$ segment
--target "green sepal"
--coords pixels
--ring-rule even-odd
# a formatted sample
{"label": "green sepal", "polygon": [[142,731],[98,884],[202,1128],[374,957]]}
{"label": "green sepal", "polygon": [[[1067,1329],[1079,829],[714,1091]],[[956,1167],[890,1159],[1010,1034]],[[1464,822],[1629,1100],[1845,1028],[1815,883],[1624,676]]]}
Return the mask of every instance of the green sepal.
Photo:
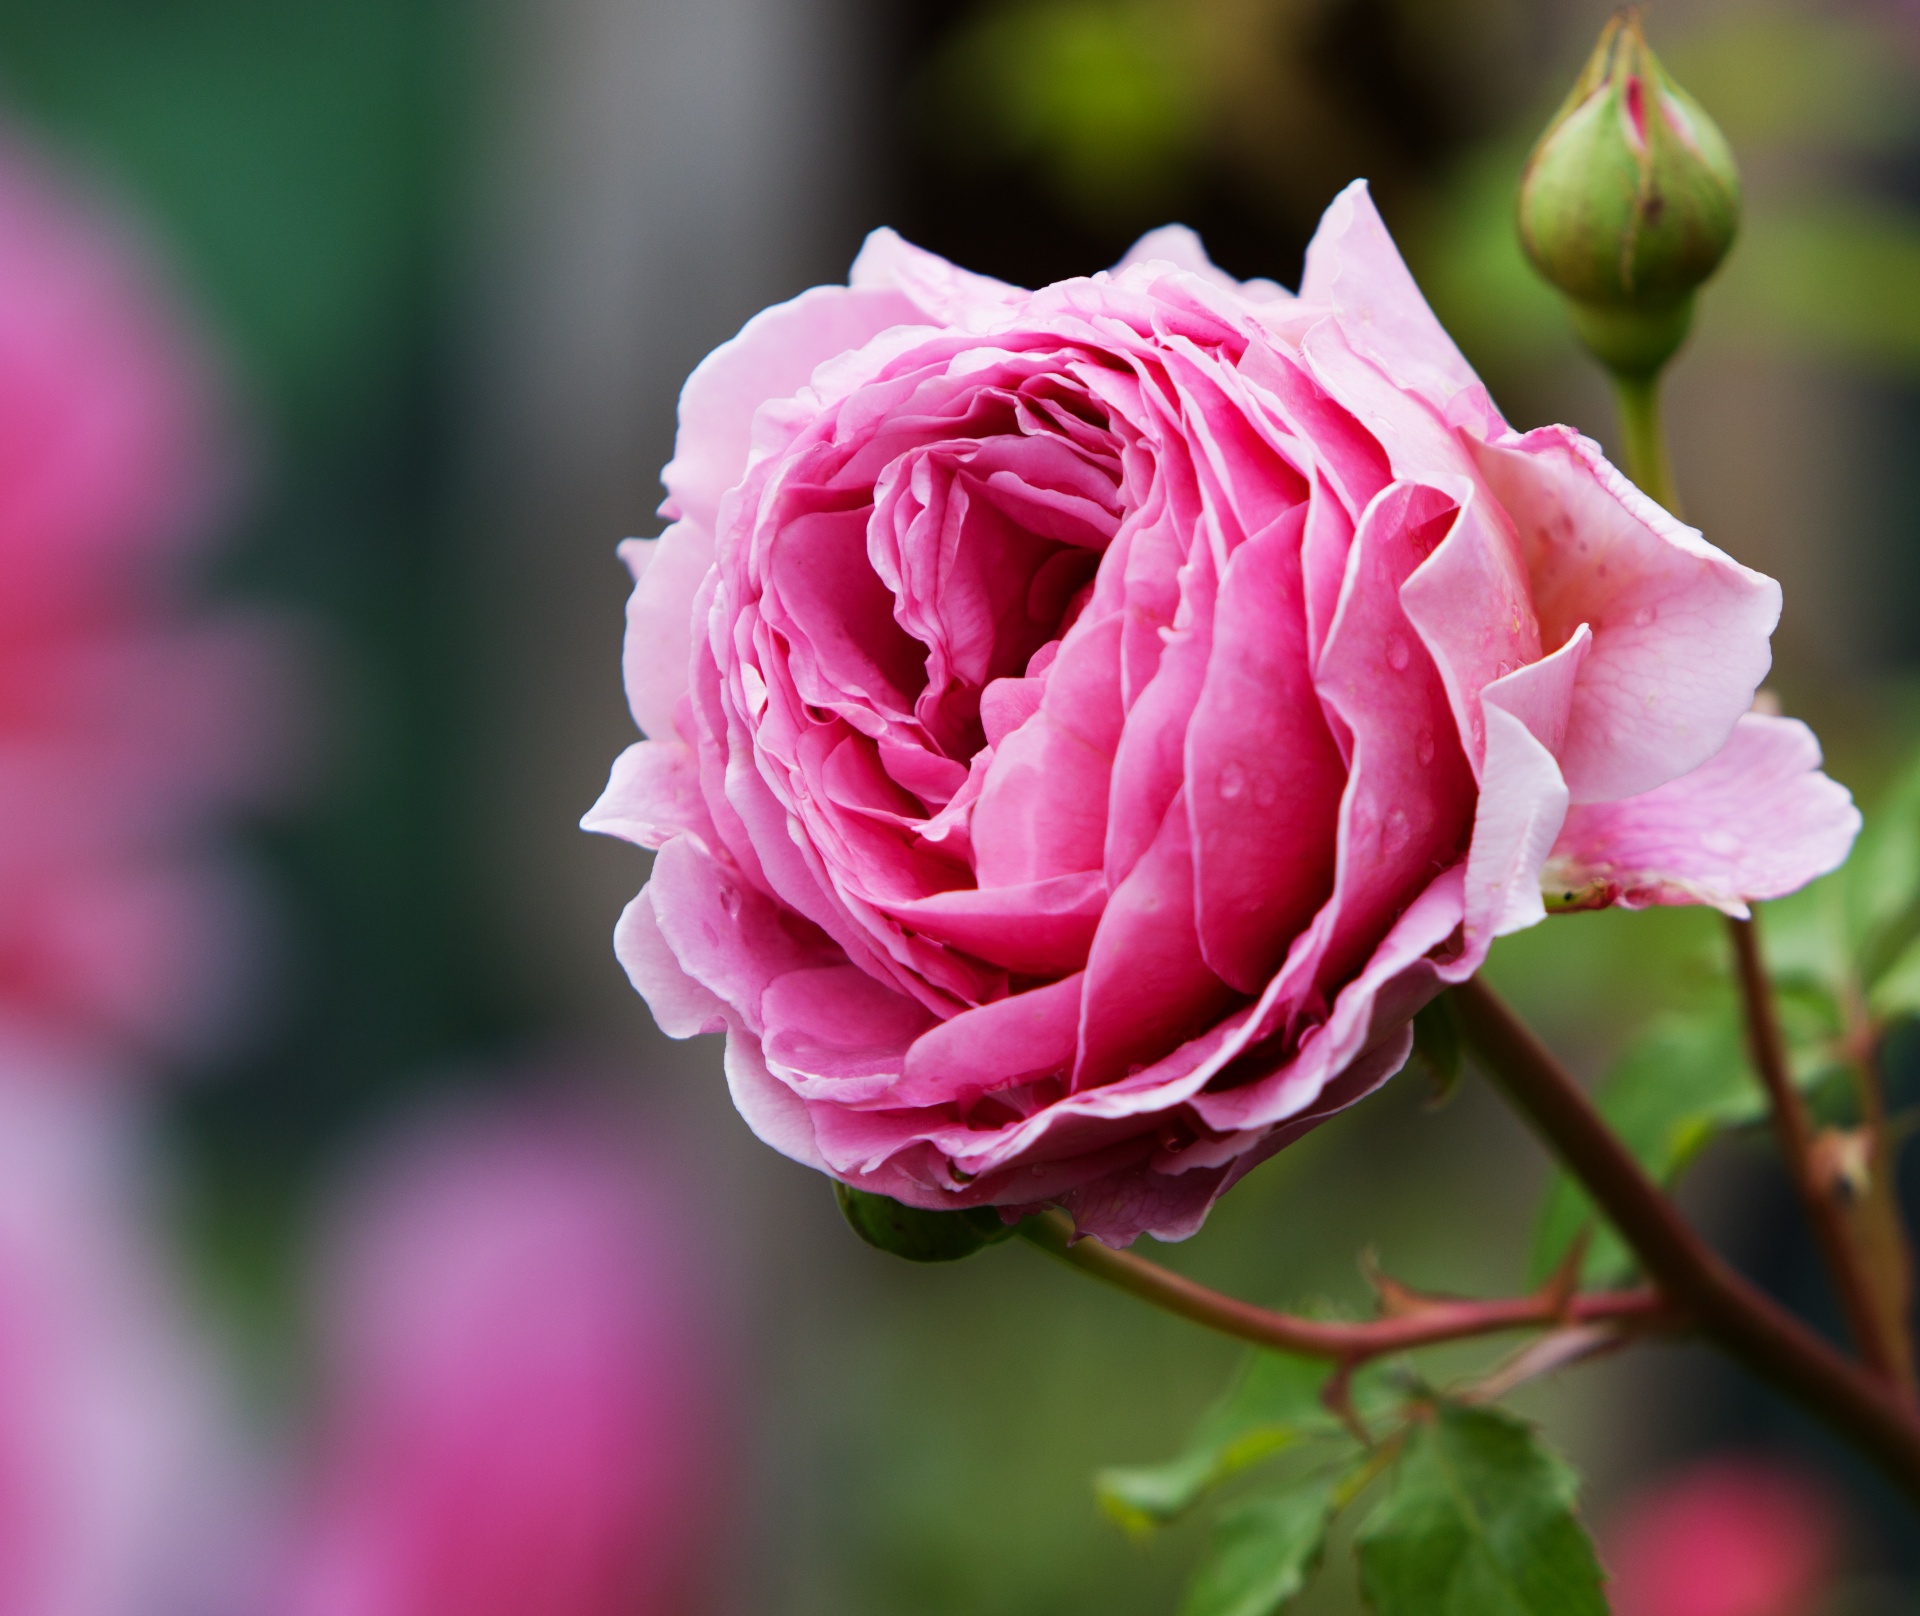
{"label": "green sepal", "polygon": [[862,1239],[875,1248],[907,1260],[926,1263],[960,1260],[1007,1238],[1015,1231],[992,1206],[952,1211],[924,1210],[834,1181],[834,1194],[845,1220]]}

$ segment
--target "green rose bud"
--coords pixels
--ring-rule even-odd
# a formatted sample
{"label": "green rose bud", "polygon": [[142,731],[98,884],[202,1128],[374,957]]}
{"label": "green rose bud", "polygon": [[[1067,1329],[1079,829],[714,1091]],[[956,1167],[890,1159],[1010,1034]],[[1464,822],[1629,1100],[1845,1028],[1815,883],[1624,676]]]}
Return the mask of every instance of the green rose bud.
{"label": "green rose bud", "polygon": [[833,1188],[840,1208],[850,1226],[867,1243],[890,1254],[918,1262],[941,1262],[961,1259],[1010,1236],[1014,1231],[991,1206],[947,1213],[910,1207],[889,1198],[853,1188],[836,1181]]}
{"label": "green rose bud", "polygon": [[1721,264],[1737,232],[1741,199],[1736,165],[1723,136],[1699,105],[1670,79],[1646,43],[1637,12],[1627,10],[1610,20],[1566,102],[1535,146],[1522,178],[1518,207],[1519,233],[1528,257],[1540,274],[1567,297],[1577,331],[1595,356],[1618,375],[1651,376],[1678,350],[1691,322],[1694,292]]}

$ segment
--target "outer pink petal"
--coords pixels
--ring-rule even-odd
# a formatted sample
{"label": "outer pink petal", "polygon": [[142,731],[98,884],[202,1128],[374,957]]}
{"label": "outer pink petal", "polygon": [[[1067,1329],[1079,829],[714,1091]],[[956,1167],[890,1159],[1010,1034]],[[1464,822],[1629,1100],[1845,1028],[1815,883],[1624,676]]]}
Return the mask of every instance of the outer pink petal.
{"label": "outer pink petal", "polygon": [[1575,802],[1607,801],[1640,794],[1696,768],[1719,751],[1770,665],[1768,639],[1781,611],[1779,585],[1724,555],[1640,493],[1606,462],[1596,444],[1555,426],[1477,449],[1481,470],[1517,527],[1545,645],[1559,645],[1581,621],[1592,624],[1595,646],[1583,670],[1560,764]]}
{"label": "outer pink petal", "polygon": [[661,475],[669,494],[662,513],[677,519],[690,519],[710,534],[715,531],[721,496],[742,480],[748,462],[754,416],[763,403],[797,394],[823,362],[861,346],[890,327],[921,323],[922,312],[901,292],[880,287],[822,286],[758,313],[736,336],[713,351],[697,367],[682,389],[674,457]]}
{"label": "outer pink petal", "polygon": [[724,1069],[733,1103],[754,1134],[763,1142],[796,1162],[823,1172],[831,1171],[817,1144],[814,1122],[806,1103],[769,1071],[757,1038],[730,1027],[725,1046]]}
{"label": "outer pink petal", "polygon": [[1032,293],[1001,281],[961,269],[935,254],[908,243],[890,228],[882,227],[869,233],[849,273],[851,286],[860,292],[889,292],[910,300],[918,312],[916,316],[942,325],[971,329],[996,320],[1026,304]]}
{"label": "outer pink petal", "polygon": [[1591,648],[1591,635],[1583,628],[1558,651],[1488,686],[1482,696],[1486,748],[1482,782],[1466,871],[1465,930],[1467,956],[1477,967],[1495,937],[1530,926],[1545,917],[1537,875],[1566,816],[1569,795],[1555,759],[1575,698],[1578,673]]}
{"label": "outer pink petal", "polygon": [[1752,713],[1741,718],[1726,746],[1712,760],[1677,780],[1625,801],[1577,806],[1569,814],[1541,880],[1550,892],[1579,907],[1708,904],[1744,917],[1748,902],[1786,895],[1844,862],[1862,822],[1846,788],[1820,772],[1820,749],[1811,731],[1798,721]]}
{"label": "outer pink petal", "polygon": [[843,962],[808,924],[726,870],[689,836],[671,840],[657,855],[647,890],[659,929],[683,971],[729,1005],[748,1029],[758,1034],[764,1026],[760,1001],[769,983],[791,971]]}
{"label": "outer pink petal", "polygon": [[1331,306],[1351,345],[1393,379],[1424,397],[1451,425],[1498,431],[1501,421],[1485,389],[1429,308],[1378,214],[1363,179],[1349,185],[1327,209],[1308,248],[1300,294],[1302,302]]}
{"label": "outer pink petal", "polygon": [[627,604],[621,669],[630,710],[641,732],[658,741],[673,739],[678,705],[690,690],[690,657],[700,632],[694,621],[696,600],[713,562],[713,542],[708,530],[688,519],[674,524],[657,540],[627,540],[618,550],[636,580]]}
{"label": "outer pink petal", "polygon": [[1215,286],[1236,292],[1256,302],[1292,302],[1294,295],[1274,281],[1262,278],[1241,282],[1216,266],[1209,257],[1199,236],[1186,225],[1171,224],[1149,231],[1141,236],[1114,267],[1115,275],[1136,265],[1168,263]]}
{"label": "outer pink petal", "polygon": [[716,840],[711,819],[699,787],[698,758],[691,747],[680,741],[642,741],[627,748],[614,763],[606,790],[580,822],[585,831],[614,836],[647,848],[659,848],[675,835],[691,833],[710,845]]}
{"label": "outer pink petal", "polygon": [[615,953],[636,991],[645,999],[658,1027],[670,1037],[685,1038],[726,1030],[730,1020],[726,1003],[686,973],[661,932],[653,909],[650,887],[644,887],[624,910],[614,932]]}

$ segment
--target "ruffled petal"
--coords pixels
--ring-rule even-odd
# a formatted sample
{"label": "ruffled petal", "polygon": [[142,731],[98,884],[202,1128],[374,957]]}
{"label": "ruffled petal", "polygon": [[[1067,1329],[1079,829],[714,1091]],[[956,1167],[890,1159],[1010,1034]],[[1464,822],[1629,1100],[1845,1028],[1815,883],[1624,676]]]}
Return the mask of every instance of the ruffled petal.
{"label": "ruffled petal", "polygon": [[1752,713],[1741,718],[1722,752],[1692,772],[1654,790],[1622,801],[1576,806],[1569,814],[1540,880],[1559,908],[1706,904],[1743,917],[1749,902],[1783,896],[1844,863],[1862,822],[1846,788],[1820,772],[1821,750],[1811,731],[1799,721]]}
{"label": "ruffled petal", "polygon": [[1731,559],[1649,500],[1607,463],[1596,445],[1565,428],[1549,427],[1478,450],[1479,465],[1517,529],[1545,645],[1559,645],[1582,622],[1592,625],[1594,647],[1583,669],[1560,762],[1574,802],[1598,802],[1638,795],[1694,769],[1720,750],[1770,666],[1769,637],[1781,613],[1779,584]]}

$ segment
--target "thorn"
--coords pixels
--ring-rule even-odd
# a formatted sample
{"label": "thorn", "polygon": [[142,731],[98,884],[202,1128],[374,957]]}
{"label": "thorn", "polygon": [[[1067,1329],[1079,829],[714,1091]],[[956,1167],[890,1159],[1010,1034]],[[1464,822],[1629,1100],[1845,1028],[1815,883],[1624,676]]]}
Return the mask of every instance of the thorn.
{"label": "thorn", "polygon": [[1378,1299],[1380,1316],[1388,1318],[1416,1316],[1430,1311],[1435,1307],[1459,1299],[1420,1292],[1404,1284],[1385,1272],[1380,1266],[1377,1249],[1370,1247],[1361,1252],[1360,1265],[1363,1276]]}
{"label": "thorn", "polygon": [[1563,1322],[1568,1318],[1569,1308],[1577,1293],[1586,1255],[1593,1234],[1589,1224],[1578,1231],[1560,1260],[1536,1294],[1554,1318]]}
{"label": "thorn", "polygon": [[1351,1384],[1358,1362],[1350,1357],[1339,1361],[1320,1394],[1322,1403],[1363,1447],[1371,1448],[1375,1445],[1372,1435],[1360,1418],[1352,1401]]}

